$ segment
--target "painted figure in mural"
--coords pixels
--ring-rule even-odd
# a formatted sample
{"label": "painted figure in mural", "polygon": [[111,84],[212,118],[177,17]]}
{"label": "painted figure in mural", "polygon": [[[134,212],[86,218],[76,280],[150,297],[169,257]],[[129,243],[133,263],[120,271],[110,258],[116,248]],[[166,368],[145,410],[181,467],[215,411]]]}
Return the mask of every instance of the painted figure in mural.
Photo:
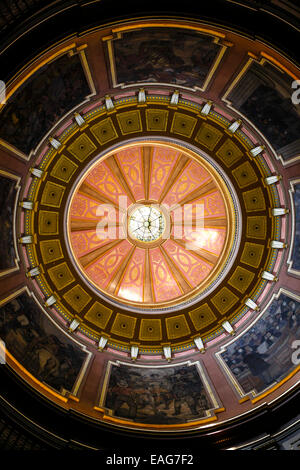
{"label": "painted figure in mural", "polygon": [[55,327],[32,299],[25,294],[21,294],[18,298],[12,300],[0,308],[0,336],[4,340],[8,350],[25,368],[39,380],[44,382],[59,391],[63,389],[71,392],[81,368],[86,355],[80,348],[71,343],[63,333],[58,333]]}
{"label": "painted figure in mural", "polygon": [[237,84],[229,95],[229,99],[238,110],[254,123],[272,144],[275,150],[281,155],[284,160],[290,158],[290,153],[287,147],[290,145],[296,146],[299,153],[300,147],[300,115],[299,106],[295,106],[292,102],[291,97],[292,84],[293,80],[288,74],[284,74],[267,63],[263,66],[253,63],[248,69],[245,75]]}
{"label": "painted figure in mural", "polygon": [[183,382],[177,384],[175,384],[173,389],[174,403],[174,409],[175,407],[174,415],[177,415],[181,413],[181,408],[184,403],[188,405],[190,409],[192,414],[196,415],[197,413],[196,402],[194,397],[190,395],[189,389],[189,385]]}
{"label": "painted figure in mural", "polygon": [[240,338],[232,343],[222,355],[227,365],[240,383],[246,394],[254,389],[258,392],[262,391],[271,384],[278,381],[296,366],[292,363],[292,344],[294,340],[299,338],[300,330],[300,302],[294,299],[285,294],[281,294],[278,299],[274,299],[262,316],[252,328]]}
{"label": "painted figure in mural", "polygon": [[134,419],[132,420],[153,423],[160,423],[185,422],[186,419],[205,416],[207,410],[211,409],[211,403],[203,385],[196,367],[190,366],[163,368],[150,373],[147,368],[140,368],[121,365],[122,366],[112,368],[104,406],[112,410],[114,415]]}
{"label": "painted figure in mural", "polygon": [[294,192],[293,196],[295,209],[295,227],[294,244],[292,254],[292,269],[300,271],[300,184],[296,184],[294,187]]}
{"label": "painted figure in mural", "polygon": [[79,57],[75,55],[72,57],[65,55],[53,62],[43,67],[32,76],[12,97],[4,108],[1,114],[2,116],[0,126],[0,137],[23,152],[27,154],[31,151],[57,120],[61,118],[64,114],[84,99],[90,92]]}
{"label": "painted figure in mural", "polygon": [[59,348],[52,334],[49,337],[43,338],[38,337],[29,343],[26,349],[25,358],[25,362],[32,365],[30,366],[35,369],[36,373],[42,380],[46,380],[53,375],[54,376],[58,375],[60,361],[59,363],[58,356]]}
{"label": "painted figure in mural", "polygon": [[134,387],[134,398],[136,402],[137,410],[149,408],[151,410],[152,410],[154,414],[156,411],[156,406],[154,398],[150,391],[145,388],[145,385],[142,380],[142,382],[138,385],[137,383]]}
{"label": "painted figure in mural", "polygon": [[130,418],[135,418],[137,411],[137,404],[135,398],[135,393],[133,389],[129,386],[128,382],[124,379],[120,379],[115,386],[111,388],[111,393],[115,396],[114,407],[115,414],[118,415],[121,408],[125,403],[129,407],[128,416]]}
{"label": "painted figure in mural", "polygon": [[3,176],[0,176],[0,222],[1,226],[0,249],[0,271],[12,268],[15,264],[15,259],[16,255],[14,247],[13,226],[13,220],[15,199],[17,193],[15,187],[16,182]]}
{"label": "painted figure in mural", "polygon": [[176,83],[184,86],[191,87],[196,86],[201,87],[218,53],[220,46],[214,43],[211,37],[206,36],[189,32],[175,28],[170,32],[166,33],[163,28],[147,28],[147,30],[136,31],[124,34],[121,38],[114,40],[114,45],[116,72],[119,83],[153,82]]}
{"label": "painted figure in mural", "polygon": [[187,368],[183,368],[178,370],[177,374],[175,374],[174,387],[173,385],[174,408],[174,415],[179,415],[182,411],[182,407],[185,403],[187,405],[193,415],[203,415],[203,411],[210,408],[209,402],[204,391],[203,385],[199,381],[193,372]]}
{"label": "painted figure in mural", "polygon": [[163,404],[165,409],[169,409],[172,401],[172,395],[170,391],[166,380],[162,380],[159,374],[152,373],[151,376],[151,380],[149,383],[149,389],[153,397],[154,403],[154,411],[157,412],[159,406]]}
{"label": "painted figure in mural", "polygon": [[249,368],[251,372],[254,376],[262,377],[263,381],[268,385],[272,382],[272,377],[269,371],[270,366],[271,365],[264,360],[265,356],[254,351],[253,351],[251,347],[247,345],[244,350],[243,361]]}

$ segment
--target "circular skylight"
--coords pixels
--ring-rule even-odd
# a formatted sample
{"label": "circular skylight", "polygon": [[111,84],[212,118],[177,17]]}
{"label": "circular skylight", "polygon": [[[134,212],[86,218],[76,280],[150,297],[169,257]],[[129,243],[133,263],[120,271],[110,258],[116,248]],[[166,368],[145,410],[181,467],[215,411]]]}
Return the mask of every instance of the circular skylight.
{"label": "circular skylight", "polygon": [[129,219],[128,227],[130,234],[133,238],[137,239],[143,242],[151,242],[155,241],[160,238],[164,230],[165,226],[164,218],[162,212],[158,208],[151,206],[143,205],[139,205],[132,213]]}
{"label": "circular skylight", "polygon": [[111,150],[97,158],[85,171],[71,191],[72,197],[67,216],[68,235],[73,255],[83,277],[101,293],[124,307],[150,309],[167,309],[188,301],[214,286],[211,282],[221,275],[225,262],[232,258],[232,250],[236,235],[236,213],[233,201],[227,187],[207,158],[177,144],[163,141],[146,142],[142,140],[136,143],[131,142]]}

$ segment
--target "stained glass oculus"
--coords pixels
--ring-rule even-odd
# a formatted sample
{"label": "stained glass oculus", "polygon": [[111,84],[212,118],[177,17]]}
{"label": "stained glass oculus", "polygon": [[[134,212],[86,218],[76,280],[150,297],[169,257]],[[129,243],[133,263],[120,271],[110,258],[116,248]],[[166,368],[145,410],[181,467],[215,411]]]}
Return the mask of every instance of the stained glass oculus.
{"label": "stained glass oculus", "polygon": [[163,232],[165,227],[165,223],[164,218],[162,212],[158,209],[152,206],[143,205],[139,205],[132,213],[129,219],[128,227],[131,237],[139,240],[143,242],[151,242],[155,241],[160,238]]}

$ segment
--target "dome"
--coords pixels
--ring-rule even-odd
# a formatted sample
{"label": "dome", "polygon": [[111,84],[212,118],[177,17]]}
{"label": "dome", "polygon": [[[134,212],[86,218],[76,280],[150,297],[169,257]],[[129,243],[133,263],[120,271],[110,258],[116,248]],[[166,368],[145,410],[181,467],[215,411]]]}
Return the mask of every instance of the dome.
{"label": "dome", "polygon": [[71,197],[68,214],[69,247],[82,274],[103,294],[135,308],[150,308],[152,312],[185,302],[209,287],[230,254],[236,224],[231,197],[219,174],[208,161],[178,145],[165,142],[148,141],[138,144],[129,144],[109,152],[86,169]]}
{"label": "dome", "polygon": [[[68,431],[78,448],[113,449],[115,435],[126,449],[132,435],[139,443],[151,439],[160,446],[174,439],[178,444],[204,442],[213,448],[247,448],[246,440],[257,438],[260,428],[248,423],[259,422],[263,433],[265,412],[273,418],[278,409],[287,409],[290,397],[296,397],[299,378],[298,343],[300,324],[298,225],[300,126],[297,87],[300,76],[297,60],[265,37],[259,40],[244,31],[247,26],[232,26],[199,17],[195,10],[193,15],[134,15],[115,18],[114,12],[93,24],[93,12],[105,11],[101,1],[81,5],[82,25],[79,33],[71,9],[68,13],[74,34],[51,35],[33,55],[24,42],[24,57],[16,56],[9,63],[0,111],[0,186],[2,237],[0,244],[0,328],[2,373],[6,376],[8,404],[13,380],[25,389],[29,401],[37,395],[41,410],[34,419],[17,399],[19,412],[43,429],[41,440],[46,443],[54,428],[42,421],[57,416],[58,437],[52,441],[59,449],[66,427],[59,413],[68,416]],[[21,47],[17,38],[4,48],[1,57],[13,57],[13,48]],[[22,23],[30,44],[34,44],[35,25],[32,32]],[[48,11],[42,38],[50,26]],[[245,6],[224,6],[237,11]],[[63,12],[58,8],[55,14],[60,19]],[[239,437],[233,429],[244,429]],[[97,435],[105,440],[97,445]]]}

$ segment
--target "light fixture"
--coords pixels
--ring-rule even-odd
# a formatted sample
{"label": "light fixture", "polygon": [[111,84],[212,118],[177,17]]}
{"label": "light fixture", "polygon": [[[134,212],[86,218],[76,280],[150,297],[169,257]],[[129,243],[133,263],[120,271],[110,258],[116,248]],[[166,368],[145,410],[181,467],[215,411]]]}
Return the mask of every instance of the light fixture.
{"label": "light fixture", "polygon": [[273,184],[277,182],[282,178],[281,175],[273,175],[265,178],[265,182],[268,186],[269,185]]}
{"label": "light fixture", "polygon": [[37,168],[30,168],[30,170],[31,174],[38,178],[41,178],[43,174],[43,170],[41,170]]}
{"label": "light fixture", "polygon": [[102,352],[105,347],[107,343],[108,339],[108,338],[101,336],[98,343],[98,350]]}
{"label": "light fixture", "polygon": [[168,362],[169,361],[171,360],[171,347],[169,346],[163,346],[163,349],[164,355]]}
{"label": "light fixture", "polygon": [[179,99],[179,91],[177,90],[175,90],[172,95],[171,97],[170,104],[173,105],[178,105]]}
{"label": "light fixture", "polygon": [[212,106],[212,102],[211,101],[207,101],[204,105],[201,110],[201,114],[204,115],[208,115],[210,112]]}
{"label": "light fixture", "polygon": [[19,241],[19,243],[25,244],[29,244],[33,243],[33,239],[32,235],[25,235],[27,236],[20,237],[18,241]]}
{"label": "light fixture", "polygon": [[55,299],[54,295],[53,295],[48,298],[46,300],[44,305],[47,307],[49,307],[56,303],[56,297]]}
{"label": "light fixture", "polygon": [[194,337],[194,342],[200,352],[203,353],[205,352],[205,348],[202,340],[201,337],[196,337],[195,339]]}
{"label": "light fixture", "polygon": [[69,326],[68,330],[71,332],[74,332],[76,330],[80,323],[80,321],[76,319],[73,319]]}
{"label": "light fixture", "polygon": [[242,123],[242,121],[240,120],[238,120],[234,122],[228,127],[228,131],[232,133],[235,133]]}
{"label": "light fixture", "polygon": [[35,267],[33,268],[26,273],[26,276],[29,277],[33,277],[39,275],[40,273],[39,267]]}
{"label": "light fixture", "polygon": [[270,246],[272,247],[270,248],[279,249],[285,248],[287,247],[287,243],[286,245],[285,243],[280,241],[272,240]]}
{"label": "light fixture", "polygon": [[138,102],[141,103],[145,103],[146,101],[146,96],[144,88],[141,88],[138,93]]}
{"label": "light fixture", "polygon": [[33,208],[33,202],[31,201],[23,201],[19,203],[20,207],[24,208],[22,209],[32,210]]}
{"label": "light fixture", "polygon": [[245,301],[245,305],[249,307],[251,309],[256,311],[260,310],[259,309],[258,305],[251,299],[249,298]]}
{"label": "light fixture", "polygon": [[107,111],[110,111],[114,109],[114,105],[112,100],[110,96],[111,95],[106,95],[105,98],[105,104]]}
{"label": "light fixture", "polygon": [[275,275],[267,271],[263,271],[261,277],[265,280],[276,282],[278,279]]}
{"label": "light fixture", "polygon": [[272,211],[272,215],[274,216],[278,216],[287,215],[285,214],[289,213],[289,209],[283,208],[273,208]]}
{"label": "light fixture", "polygon": [[61,145],[61,143],[56,139],[51,137],[50,136],[49,141],[52,147],[55,147],[53,148],[58,149]]}
{"label": "light fixture", "polygon": [[250,154],[254,157],[260,154],[265,148],[265,146],[261,145],[262,146],[258,146],[250,150]]}
{"label": "light fixture", "polygon": [[140,348],[136,345],[132,345],[131,348],[131,358],[134,362],[136,360],[138,355],[139,349]]}
{"label": "light fixture", "polygon": [[226,332],[232,335],[236,334],[235,333],[233,328],[229,322],[227,321],[226,321],[222,323],[222,327],[224,328]]}
{"label": "light fixture", "polygon": [[74,116],[76,121],[79,126],[81,126],[85,124],[85,120],[80,114],[76,112],[75,114],[74,112]]}

